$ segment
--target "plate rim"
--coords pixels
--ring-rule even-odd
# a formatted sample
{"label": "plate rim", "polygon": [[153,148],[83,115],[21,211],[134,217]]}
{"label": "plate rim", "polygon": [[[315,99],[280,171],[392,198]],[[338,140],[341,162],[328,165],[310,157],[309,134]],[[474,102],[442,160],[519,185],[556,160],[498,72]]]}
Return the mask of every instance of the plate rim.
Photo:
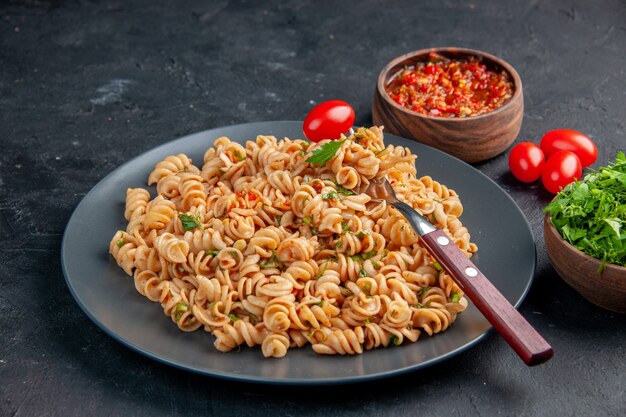
{"label": "plate rim", "polygon": [[[72,283],[67,271],[66,256],[68,233],[68,227],[81,206],[90,195],[95,192],[96,188],[117,172],[125,168],[149,152],[156,152],[160,149],[170,145],[174,142],[190,140],[192,136],[201,136],[210,131],[227,128],[234,129],[252,125],[260,126],[287,123],[302,123],[302,121],[286,120],[250,122],[214,127],[175,138],[148,149],[134,156],[100,179],[81,199],[72,212],[65,226],[61,243],[60,254],[61,266],[65,282],[74,300],[85,314],[98,328],[118,342],[136,352],[160,363],[197,374],[230,381],[274,385],[313,386],[350,384],[370,381],[397,376],[427,368],[451,358],[476,345],[494,331],[492,324],[480,335],[458,347],[434,358],[404,367],[366,375],[350,375],[341,377],[308,379],[298,378],[275,378],[271,377],[242,375],[201,369],[170,359],[164,358],[143,348],[115,333],[94,316],[82,301]],[[514,306],[518,310],[529,292],[535,279],[537,263],[537,250],[534,235],[530,223],[513,198],[497,183],[478,169],[467,163],[455,157],[440,150],[417,141],[420,146],[425,146],[447,158],[451,158],[462,164],[467,166],[486,180],[496,186],[513,205],[520,215],[530,235],[533,248],[532,255],[532,273]],[[413,140],[397,135],[388,134],[409,141]]]}

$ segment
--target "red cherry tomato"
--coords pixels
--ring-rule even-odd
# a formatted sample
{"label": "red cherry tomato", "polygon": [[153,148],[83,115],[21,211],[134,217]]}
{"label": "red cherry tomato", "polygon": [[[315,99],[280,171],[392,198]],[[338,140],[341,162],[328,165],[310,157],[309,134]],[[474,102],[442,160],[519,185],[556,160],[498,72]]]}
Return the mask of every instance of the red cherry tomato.
{"label": "red cherry tomato", "polygon": [[308,140],[314,142],[318,142],[325,139],[339,139],[342,133],[346,134],[353,125],[355,118],[355,110],[347,103],[340,100],[330,100],[319,104],[312,109],[307,116],[304,122],[303,131]]}
{"label": "red cherry tomato", "polygon": [[582,173],[582,168],[580,160],[577,155],[569,151],[558,151],[550,156],[545,164],[542,176],[543,185],[551,193],[556,194],[569,183],[581,177]]}
{"label": "red cherry tomato", "polygon": [[509,155],[509,168],[512,174],[520,181],[528,183],[536,181],[541,177],[545,162],[545,158],[544,153],[540,147],[533,143],[529,142],[522,142],[513,147]]}
{"label": "red cherry tomato", "polygon": [[570,151],[574,153],[579,157],[582,167],[586,167],[592,164],[597,159],[598,151],[596,146],[592,140],[585,135],[577,131],[568,129],[560,129],[547,132],[541,139],[541,146],[547,158],[558,151]]}

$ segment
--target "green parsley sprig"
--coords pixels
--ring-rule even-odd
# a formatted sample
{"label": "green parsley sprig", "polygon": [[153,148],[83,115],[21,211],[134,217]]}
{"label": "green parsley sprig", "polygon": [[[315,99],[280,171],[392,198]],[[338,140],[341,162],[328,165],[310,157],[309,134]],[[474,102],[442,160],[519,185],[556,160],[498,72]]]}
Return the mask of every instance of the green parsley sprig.
{"label": "green parsley sprig", "polygon": [[313,150],[312,155],[305,161],[318,166],[323,166],[335,156],[337,152],[341,147],[346,140],[346,139],[339,141],[330,141],[324,144],[320,147]]}
{"label": "green parsley sprig", "polygon": [[199,227],[202,231],[202,221],[200,213],[197,213],[193,215],[187,214],[179,214],[178,216],[182,223],[183,229],[186,231],[192,230]]}

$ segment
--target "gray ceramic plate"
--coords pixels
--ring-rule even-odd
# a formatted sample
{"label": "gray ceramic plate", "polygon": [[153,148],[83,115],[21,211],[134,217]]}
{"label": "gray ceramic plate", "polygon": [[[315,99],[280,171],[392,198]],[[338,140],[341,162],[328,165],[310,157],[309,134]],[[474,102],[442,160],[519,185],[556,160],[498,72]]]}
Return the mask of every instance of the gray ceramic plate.
{"label": "gray ceramic plate", "polygon": [[[447,331],[434,337],[423,335],[417,343],[386,349],[380,349],[349,357],[315,355],[311,348],[291,349],[283,359],[264,359],[259,348],[247,348],[224,354],[213,349],[213,336],[201,331],[190,334],[181,332],[163,313],[159,305],[152,303],[135,291],[132,279],[123,272],[108,253],[109,242],[115,231],[125,227],[123,214],[126,188],[144,186],[149,173],[155,164],[166,156],[183,152],[199,163],[207,147],[220,135],[242,142],[262,134],[302,138],[301,122],[282,121],[245,124],[209,130],[172,141],[143,154],[125,164],[106,177],[89,192],[75,210],[66,228],[62,244],[62,265],[68,287],[81,308],[99,327],[118,341],[147,356],[172,366],[207,375],[236,380],[283,384],[331,384],[370,380],[412,371],[437,363],[473,346],[484,337],[491,326],[474,306],[470,306]],[[529,226],[522,213],[509,196],[493,182],[474,168],[440,151],[403,138],[387,135],[385,142],[408,147],[418,155],[417,164],[418,175],[429,175],[459,192],[465,210],[461,219],[468,228],[479,249],[473,260],[512,304],[520,305],[532,282],[536,259],[534,242]]]}

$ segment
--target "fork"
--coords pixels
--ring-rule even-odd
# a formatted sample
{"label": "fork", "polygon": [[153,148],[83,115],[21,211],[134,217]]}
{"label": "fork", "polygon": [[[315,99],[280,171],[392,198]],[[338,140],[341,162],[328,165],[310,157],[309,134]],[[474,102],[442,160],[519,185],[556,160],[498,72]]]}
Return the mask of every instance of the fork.
{"label": "fork", "polygon": [[398,199],[393,188],[387,179],[374,180],[361,192],[367,194],[375,200],[385,201],[394,207],[403,215],[420,238],[419,243],[427,249],[430,253],[454,280],[478,309],[498,332],[524,361],[529,366],[537,365],[547,361],[553,356],[553,349],[548,343],[509,302],[482,273],[476,265],[472,263],[448,237],[443,230],[438,229],[423,216],[407,204]]}

